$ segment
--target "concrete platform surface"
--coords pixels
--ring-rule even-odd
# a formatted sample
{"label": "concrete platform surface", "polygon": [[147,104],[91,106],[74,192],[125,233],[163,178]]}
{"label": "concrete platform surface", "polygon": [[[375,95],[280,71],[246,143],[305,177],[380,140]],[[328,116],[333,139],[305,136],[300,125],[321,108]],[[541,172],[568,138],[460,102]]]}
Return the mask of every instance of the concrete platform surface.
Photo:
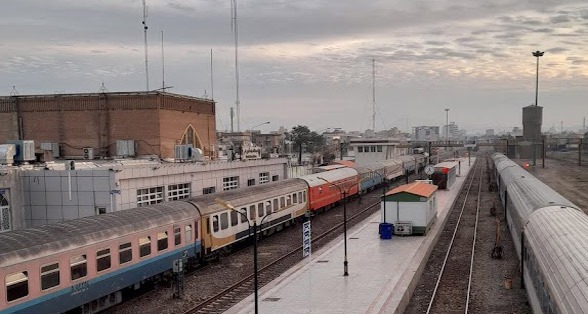
{"label": "concrete platform surface", "polygon": [[[438,191],[438,219],[426,236],[395,236],[390,240],[380,240],[378,232],[380,212],[374,214],[348,231],[348,246],[349,276],[343,276],[343,265],[344,249],[342,236],[332,241],[310,257],[302,261],[264,287],[259,292],[259,313],[310,313],[333,314],[366,313],[402,313],[407,305],[429,256],[443,228],[450,209],[453,205],[469,171],[467,158],[463,158],[461,165],[461,174],[449,191],[442,190]],[[224,313],[235,314],[254,313],[253,294]],[[476,159],[472,158],[472,166]]]}

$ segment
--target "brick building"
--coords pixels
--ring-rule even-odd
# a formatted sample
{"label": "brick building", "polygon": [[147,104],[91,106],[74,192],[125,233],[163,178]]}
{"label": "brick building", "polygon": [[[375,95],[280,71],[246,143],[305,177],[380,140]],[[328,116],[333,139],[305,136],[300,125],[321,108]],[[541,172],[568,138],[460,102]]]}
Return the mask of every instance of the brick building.
{"label": "brick building", "polygon": [[190,144],[203,150],[205,156],[212,156],[216,148],[215,101],[163,92],[110,92],[105,93],[10,96],[0,97],[0,143],[15,139],[34,140],[37,147],[42,143],[59,143],[61,157],[68,158],[83,157],[83,148],[93,148],[95,158],[117,157],[117,140],[134,140],[136,155],[156,155],[162,158],[174,158],[176,144]]}

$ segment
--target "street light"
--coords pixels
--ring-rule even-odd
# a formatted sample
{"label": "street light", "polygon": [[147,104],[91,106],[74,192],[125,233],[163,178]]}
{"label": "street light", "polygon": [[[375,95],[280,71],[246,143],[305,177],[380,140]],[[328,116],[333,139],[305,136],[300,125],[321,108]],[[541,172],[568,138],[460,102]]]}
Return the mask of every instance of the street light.
{"label": "street light", "polygon": [[[253,228],[254,250],[254,294],[255,310],[255,314],[258,314],[258,261],[258,254],[257,249],[258,245],[257,232],[257,221],[255,217],[256,216],[252,217],[253,225],[252,225],[250,220],[245,213],[238,210],[230,204],[221,200],[216,197],[215,202],[224,207],[239,214],[246,219],[249,227],[249,231],[248,236],[251,237],[251,231]],[[259,225],[260,227],[263,226],[263,221],[273,213],[269,213],[262,218]]]}
{"label": "street light", "polygon": [[[539,68],[539,58],[544,55],[545,52],[542,52],[538,50],[539,51],[532,52],[533,56],[537,58],[536,69],[536,93],[535,106],[538,106],[538,88]],[[536,166],[536,151],[535,138],[532,139],[533,159],[533,166]]]}
{"label": "street light", "polygon": [[326,179],[321,177],[317,177],[317,178],[326,182],[331,186],[333,186],[337,188],[343,197],[344,222],[344,276],[348,276],[348,270],[347,247],[347,223],[346,202],[347,194],[354,184],[348,185],[350,186],[346,188],[348,189],[342,188],[337,184],[335,184]]}
{"label": "street light", "polygon": [[253,142],[253,130],[257,127],[268,124],[270,124],[269,120],[268,122],[264,122],[260,124],[254,126],[250,128],[250,134],[251,142]]}

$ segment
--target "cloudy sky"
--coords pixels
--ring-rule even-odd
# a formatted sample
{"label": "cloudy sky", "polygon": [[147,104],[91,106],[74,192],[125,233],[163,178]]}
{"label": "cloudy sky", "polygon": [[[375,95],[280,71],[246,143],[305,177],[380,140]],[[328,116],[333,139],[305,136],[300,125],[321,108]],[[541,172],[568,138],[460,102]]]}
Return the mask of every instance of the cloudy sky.
{"label": "cloudy sky", "polygon": [[[521,107],[534,103],[535,59],[530,52],[537,50],[547,51],[541,59],[539,104],[545,106],[544,125],[549,128],[564,121],[564,128],[579,128],[588,112],[588,56],[585,51],[588,44],[588,4],[584,1],[558,0],[365,0],[238,0],[239,13],[242,129],[270,120],[264,130],[305,124],[316,130],[339,126],[347,130],[362,130],[371,127],[371,59],[375,59],[377,67],[377,130],[396,126],[405,130],[414,125],[442,125],[445,119],[444,108],[450,108],[450,120],[471,131],[493,128],[501,131],[521,124]],[[9,94],[14,84],[20,95],[61,92],[97,92],[103,80],[109,91],[136,91],[145,89],[142,8],[141,0],[21,0],[4,2],[0,14],[0,94]],[[214,51],[214,95],[217,102],[218,129],[229,128],[229,108],[235,101],[233,46],[229,0],[148,0],[150,85],[152,89],[161,88],[161,70],[160,31],[165,30],[166,85],[175,86],[170,92],[198,96],[210,91],[209,52]]]}

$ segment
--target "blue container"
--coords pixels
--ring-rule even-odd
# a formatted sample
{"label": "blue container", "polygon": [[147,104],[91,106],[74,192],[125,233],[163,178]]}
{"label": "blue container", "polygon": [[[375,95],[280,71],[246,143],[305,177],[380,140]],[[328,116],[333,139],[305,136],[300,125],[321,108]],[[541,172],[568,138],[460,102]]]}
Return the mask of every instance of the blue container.
{"label": "blue container", "polygon": [[381,240],[382,239],[391,239],[392,237],[393,224],[387,223],[380,223],[379,227]]}

